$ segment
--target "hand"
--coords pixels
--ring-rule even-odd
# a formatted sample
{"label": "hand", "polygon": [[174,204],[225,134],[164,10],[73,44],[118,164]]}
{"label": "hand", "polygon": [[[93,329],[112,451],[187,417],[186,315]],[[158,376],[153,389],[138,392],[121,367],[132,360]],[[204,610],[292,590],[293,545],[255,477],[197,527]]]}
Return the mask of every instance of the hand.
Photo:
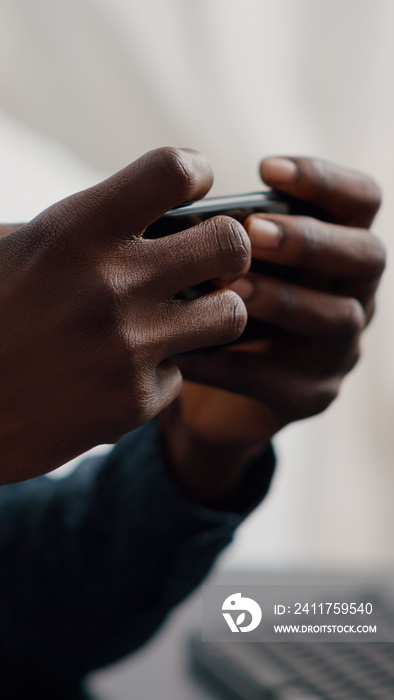
{"label": "hand", "polygon": [[181,388],[181,373],[169,356],[192,349],[233,340],[242,332],[246,321],[245,305],[233,291],[219,291],[188,303],[174,297],[182,289],[223,274],[233,279],[249,266],[251,244],[242,226],[223,216],[181,233],[156,240],[145,240],[141,235],[146,226],[183,200],[202,197],[211,187],[211,171],[201,156],[194,152],[163,149],[151,152],[101,184],[55,204],[26,226],[4,227],[0,245],[0,318],[3,331],[0,353],[2,407],[0,411],[1,483],[28,478],[52,469],[97,444],[116,441],[124,433],[145,422],[175,399]]}
{"label": "hand", "polygon": [[261,168],[262,177],[267,184],[313,205],[322,220],[307,217],[270,215],[254,215],[245,224],[252,242],[252,257],[289,267],[297,283],[249,273],[231,286],[245,301],[249,315],[273,325],[269,339],[215,351],[209,351],[182,358],[178,363],[185,377],[195,383],[185,384],[179,401],[164,414],[163,425],[175,471],[188,492],[207,505],[217,504],[239,482],[250,459],[267,445],[274,434],[288,423],[317,414],[326,408],[337,395],[344,376],[357,362],[360,351],[360,336],[373,315],[374,294],[385,264],[385,251],[380,241],[368,231],[380,204],[380,190],[370,178],[320,161],[300,158],[264,160]]}

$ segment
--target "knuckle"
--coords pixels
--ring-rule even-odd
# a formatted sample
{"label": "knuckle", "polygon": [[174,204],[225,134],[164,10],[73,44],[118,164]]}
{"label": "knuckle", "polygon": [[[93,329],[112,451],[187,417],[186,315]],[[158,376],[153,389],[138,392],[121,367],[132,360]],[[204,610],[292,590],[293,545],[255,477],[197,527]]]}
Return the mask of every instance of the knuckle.
{"label": "knuckle", "polygon": [[331,171],[329,165],[325,160],[318,158],[311,158],[307,161],[312,181],[314,181],[319,188],[324,188],[329,185],[331,178]]}
{"label": "knuckle", "polygon": [[363,307],[357,299],[350,299],[346,301],[344,312],[339,327],[339,337],[345,342],[354,340],[355,338],[359,337],[365,326],[365,313]]}
{"label": "knuckle", "polygon": [[328,193],[337,187],[339,182],[344,182],[348,184],[349,188],[349,194],[357,200],[360,212],[370,218],[374,216],[379,209],[382,201],[382,192],[381,188],[375,180],[369,175],[337,166],[323,159],[315,158],[302,158],[298,160],[300,176],[304,179],[308,198],[313,198],[325,191]]}
{"label": "knuckle", "polygon": [[310,415],[317,415],[325,411],[328,407],[337,397],[339,393],[339,382],[335,380],[321,383],[313,393],[310,402]]}
{"label": "knuckle", "polygon": [[300,176],[303,181],[307,191],[306,192],[308,199],[313,199],[323,191],[331,187],[332,172],[328,162],[318,158],[302,158],[298,161]]}
{"label": "knuckle", "polygon": [[327,242],[328,232],[320,223],[311,217],[307,216],[299,216],[296,223],[299,240],[299,261],[304,263],[315,256],[324,246]]}
{"label": "knuckle", "polygon": [[165,172],[165,176],[170,179],[172,188],[179,197],[186,201],[196,182],[196,174],[192,169],[189,162],[186,159],[181,149],[170,147],[165,147],[155,151],[156,157],[159,157],[163,166]]}
{"label": "knuckle", "polygon": [[209,220],[207,223],[209,230],[210,238],[215,246],[225,266],[224,272],[228,274],[235,274],[244,271],[248,266],[250,262],[251,251],[250,240],[243,226],[230,217],[224,216],[219,216]]}
{"label": "knuckle", "polygon": [[379,278],[383,273],[385,269],[387,260],[387,251],[385,246],[379,237],[371,233],[369,240],[371,247],[371,256],[370,267],[372,276]]}
{"label": "knuckle", "polygon": [[286,237],[291,247],[291,262],[300,265],[310,264],[321,255],[330,243],[332,235],[329,228],[324,225],[319,221],[308,215],[299,215],[295,216],[288,216],[283,222],[282,227],[283,241]]}

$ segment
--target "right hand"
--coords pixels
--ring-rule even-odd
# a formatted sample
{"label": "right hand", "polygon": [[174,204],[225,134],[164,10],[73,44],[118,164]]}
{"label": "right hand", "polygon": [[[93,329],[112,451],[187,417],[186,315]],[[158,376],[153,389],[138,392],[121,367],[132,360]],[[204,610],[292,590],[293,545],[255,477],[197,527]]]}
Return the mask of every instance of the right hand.
{"label": "right hand", "polygon": [[200,155],[193,151],[166,148],[150,152],[103,183],[65,199],[14,232],[5,227],[0,243],[0,316],[2,331],[0,350],[0,387],[2,398],[0,409],[0,442],[1,456],[0,482],[16,481],[47,472],[99,443],[115,442],[126,432],[147,421],[174,400],[181,388],[181,373],[167,357],[200,347],[230,342],[240,335],[247,320],[243,301],[232,291],[218,291],[189,302],[174,298],[179,291],[214,277],[234,279],[249,267],[250,244],[243,227],[230,218],[219,217],[182,232],[152,241],[141,237],[145,228],[169,209],[187,200],[203,197],[213,182],[209,167]]}
{"label": "right hand", "polygon": [[272,324],[269,338],[233,347],[182,356],[177,360],[186,380],[179,400],[162,413],[163,437],[173,472],[185,491],[203,505],[218,507],[239,484],[252,458],[265,449],[272,437],[287,424],[317,414],[326,408],[337,395],[344,378],[358,360],[363,333],[374,312],[375,295],[385,263],[385,248],[369,229],[380,204],[380,189],[370,177],[317,159],[301,158],[265,159],[262,165],[262,177],[267,184],[313,206],[320,214],[319,220],[309,216],[256,214],[244,223],[251,237],[253,258],[292,269],[297,275],[297,283],[250,273],[232,289],[243,295],[250,317]]}

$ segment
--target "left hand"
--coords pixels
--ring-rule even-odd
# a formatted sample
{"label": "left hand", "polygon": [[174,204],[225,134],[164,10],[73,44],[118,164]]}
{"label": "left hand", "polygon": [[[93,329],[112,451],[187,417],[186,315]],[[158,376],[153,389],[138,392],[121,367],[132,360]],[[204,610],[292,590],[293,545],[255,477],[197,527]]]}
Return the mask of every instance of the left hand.
{"label": "left hand", "polygon": [[274,331],[267,340],[184,356],[178,362],[184,377],[194,383],[185,383],[180,399],[164,413],[162,423],[173,466],[188,492],[202,502],[212,505],[239,482],[250,459],[266,447],[274,434],[288,423],[317,414],[325,409],[337,395],[343,378],[356,365],[360,352],[360,337],[374,314],[374,295],[385,265],[385,250],[379,239],[368,231],[380,204],[380,190],[371,178],[318,160],[300,158],[284,159],[273,158],[263,161],[261,168],[262,177],[267,184],[313,205],[319,212],[319,219],[302,216],[256,215],[249,218],[245,225],[251,239],[253,257],[292,268],[297,273],[297,284],[250,273],[230,286],[244,298],[249,315],[274,325]]}

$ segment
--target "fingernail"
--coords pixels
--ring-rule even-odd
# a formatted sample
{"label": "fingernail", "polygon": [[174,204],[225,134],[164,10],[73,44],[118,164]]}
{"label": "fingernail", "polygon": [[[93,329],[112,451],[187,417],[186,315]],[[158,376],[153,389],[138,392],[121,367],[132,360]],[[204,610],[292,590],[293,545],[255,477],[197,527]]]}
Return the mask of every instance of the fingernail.
{"label": "fingernail", "polygon": [[256,216],[250,216],[244,224],[250,239],[252,247],[252,255],[253,253],[253,249],[270,249],[278,247],[282,238],[282,230],[277,224],[270,220]]}
{"label": "fingernail", "polygon": [[262,168],[262,175],[264,180],[268,183],[285,184],[290,183],[295,181],[298,175],[298,169],[294,161],[284,158],[280,158],[272,157],[274,158],[269,158],[263,161]]}
{"label": "fingernail", "polygon": [[245,301],[249,299],[253,296],[254,292],[254,285],[249,279],[245,277],[241,277],[234,282],[230,285],[229,285],[228,289],[235,292]]}

